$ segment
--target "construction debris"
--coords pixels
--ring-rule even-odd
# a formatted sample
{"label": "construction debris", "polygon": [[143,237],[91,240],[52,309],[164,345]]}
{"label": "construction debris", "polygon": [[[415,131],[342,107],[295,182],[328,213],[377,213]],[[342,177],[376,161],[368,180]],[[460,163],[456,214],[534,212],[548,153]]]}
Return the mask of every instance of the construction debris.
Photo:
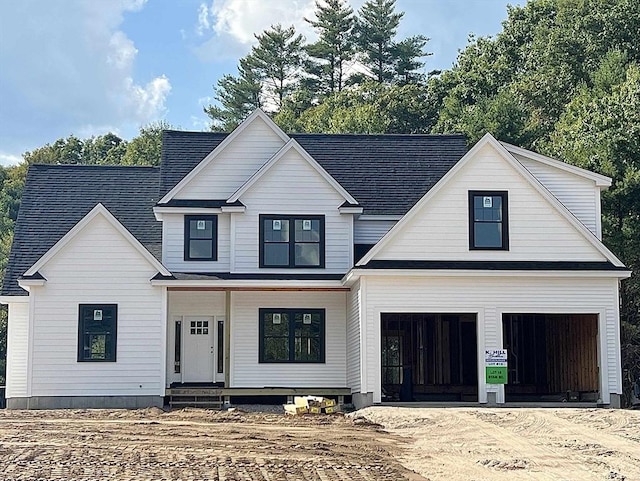
{"label": "construction debris", "polygon": [[337,405],[335,400],[318,396],[295,396],[293,404],[287,404],[283,405],[286,414],[297,415],[310,413],[313,414],[332,414],[338,412],[340,407]]}

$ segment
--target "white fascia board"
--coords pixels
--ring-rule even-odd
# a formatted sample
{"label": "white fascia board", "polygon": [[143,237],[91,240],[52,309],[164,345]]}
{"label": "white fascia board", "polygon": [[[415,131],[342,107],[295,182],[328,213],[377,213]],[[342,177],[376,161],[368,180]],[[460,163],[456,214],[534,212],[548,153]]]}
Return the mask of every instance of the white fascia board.
{"label": "white fascia board", "polygon": [[482,147],[489,144],[546,200],[561,215],[580,233],[608,260],[617,267],[625,266],[612,252],[545,187],[499,142],[488,132],[457,162],[455,166],[446,173],[409,211],[397,224],[393,226],[371,250],[358,262],[356,266],[362,266],[369,262],[374,256],[400,232],[404,225],[410,222],[420,211],[423,205],[428,202],[441,189],[470,161]]}
{"label": "white fascia board", "polygon": [[162,219],[163,214],[183,214],[187,215],[192,214],[216,214],[224,212],[222,208],[211,208],[199,207],[195,208],[183,207],[165,207],[157,206],[152,208],[157,221]]}
{"label": "white fascia board", "polygon": [[561,161],[543,155],[514,145],[504,142],[499,142],[508,152],[526,157],[533,160],[588,179],[594,181],[596,186],[603,188],[607,188],[611,186],[612,180],[611,178]]}
{"label": "white fascia board", "polygon": [[532,270],[491,270],[469,269],[356,269],[349,272],[343,279],[344,284],[352,284],[361,277],[365,276],[388,277],[462,277],[471,278],[494,277],[510,277],[529,278],[534,277],[538,278],[542,277],[565,278],[616,278],[621,279],[630,278],[632,271],[611,271],[589,270],[580,271]]}
{"label": "white fascia board", "polygon": [[157,203],[165,203],[172,199],[179,192],[211,162],[235,140],[255,119],[259,118],[265,122],[285,143],[290,139],[273,121],[265,112],[260,109],[256,109],[210,153],[201,161],[177,184]]}
{"label": "white fascia board", "polygon": [[222,206],[221,208],[221,212],[224,213],[244,213],[246,210],[246,206]]}
{"label": "white fascia board", "polygon": [[27,295],[23,296],[0,296],[0,304],[7,304],[5,305],[16,303],[29,303],[30,301],[29,297],[30,296]]}
{"label": "white fascia board", "polygon": [[299,288],[303,289],[307,288],[331,288],[340,289],[345,287],[340,280],[263,280],[243,280],[239,279],[235,280],[183,280],[161,279],[151,279],[151,285],[156,286],[179,287],[209,287],[232,288]]}
{"label": "white fascia board", "polygon": [[289,150],[293,149],[297,151],[301,156],[305,160],[335,189],[349,204],[357,205],[359,203],[304,149],[295,139],[291,139],[277,152],[253,175],[227,200],[228,204],[238,201],[241,195],[247,191],[281,159]]}
{"label": "white fascia board", "polygon": [[360,214],[364,211],[362,207],[350,206],[345,206],[343,207],[339,207],[339,212],[342,214]]}
{"label": "white fascia board", "polygon": [[35,263],[23,274],[27,276],[33,275],[58,253],[90,223],[96,216],[101,215],[157,270],[164,275],[172,275],[106,208],[103,204],[99,203],[87,214]]}
{"label": "white fascia board", "polygon": [[46,279],[42,278],[39,278],[35,279],[18,279],[18,285],[22,288],[28,291],[28,287],[35,286],[41,286],[45,285],[46,281]]}

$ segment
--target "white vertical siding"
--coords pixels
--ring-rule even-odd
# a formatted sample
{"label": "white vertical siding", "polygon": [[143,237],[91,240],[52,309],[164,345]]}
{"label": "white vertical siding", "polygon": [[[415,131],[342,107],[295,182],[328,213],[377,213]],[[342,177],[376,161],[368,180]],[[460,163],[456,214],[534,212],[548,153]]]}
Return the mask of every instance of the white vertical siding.
{"label": "white vertical siding", "polygon": [[286,143],[260,118],[256,117],[227,147],[176,195],[175,199],[227,199],[242,185]]}
{"label": "white vertical siding", "polygon": [[[478,152],[429,202],[425,203],[411,222],[405,225],[382,251],[376,255],[374,259],[445,260],[564,261],[606,261],[605,257],[527,181],[496,152],[493,147],[487,145]],[[508,191],[509,251],[469,250],[468,190],[485,190]]]}
{"label": "white vertical siding", "polygon": [[185,232],[183,214],[163,214],[163,264],[170,270],[181,272],[228,272],[230,268],[230,214],[217,214],[218,219],[217,254],[218,261],[184,261],[184,238]]}
{"label": "white vertical siding", "polygon": [[598,236],[597,227],[598,223],[596,203],[599,202],[599,190],[594,181],[528,158],[520,155],[515,154],[516,159],[528,170],[594,234]]}
{"label": "white vertical siding", "polygon": [[[164,395],[163,367],[165,346],[163,334],[164,329],[162,288],[151,286],[149,281],[157,272],[131,244],[102,216],[97,216],[72,240],[40,270],[47,280],[44,286],[33,288],[31,294],[34,298],[32,345],[32,396],[49,396]],[[118,304],[117,335],[117,362],[77,362],[79,304]]]}
{"label": "white vertical siding", "polygon": [[397,221],[381,220],[363,220],[357,219],[354,223],[354,240],[355,244],[375,244],[395,225]]}
{"label": "white vertical siding", "polygon": [[167,385],[173,382],[182,382],[181,373],[174,373],[175,351],[175,321],[178,320],[184,321],[184,316],[199,316],[216,317],[225,315],[225,293],[221,291],[209,291],[201,292],[195,291],[191,292],[185,291],[174,292],[170,291],[168,294],[168,307],[169,319],[167,325],[167,374],[166,379]]}
{"label": "white vertical siding", "polygon": [[307,163],[297,152],[293,150],[286,154],[253,186],[240,199],[246,207],[245,213],[237,216],[235,223],[235,268],[236,272],[282,272],[292,273],[291,269],[259,269],[259,214],[278,214],[289,215],[304,214],[325,216],[325,269],[295,269],[295,273],[345,273],[351,266],[352,238],[351,234],[352,224],[351,214],[339,214],[338,207],[344,203],[344,198],[333,189],[320,174]]}
{"label": "white vertical siding", "polygon": [[[232,296],[231,329],[231,387],[347,387],[346,369],[346,292],[233,292]],[[325,343],[325,363],[259,363],[259,308],[326,308]]]}
{"label": "white vertical siding", "polygon": [[361,350],[360,341],[360,287],[358,281],[347,294],[347,338],[346,342],[347,356],[347,384],[352,390],[352,392],[360,392],[361,388],[360,369],[360,354]]}
{"label": "white vertical siding", "polygon": [[[371,335],[367,345],[367,391],[374,393],[374,402],[381,402],[380,355],[380,314],[386,312],[457,312],[474,313],[483,317],[484,331],[480,336],[487,349],[502,347],[502,313],[588,313],[604,315],[606,353],[601,353],[602,360],[607,363],[606,377],[603,381],[605,403],[609,393],[620,393],[619,368],[620,364],[619,321],[617,313],[617,279],[605,278],[509,277],[409,277],[367,276],[366,303],[366,329]],[[486,386],[481,379],[480,400],[486,399]]]}
{"label": "white vertical siding", "polygon": [[6,374],[6,398],[25,397],[28,395],[28,373],[29,317],[29,302],[9,303],[8,310],[7,343]]}

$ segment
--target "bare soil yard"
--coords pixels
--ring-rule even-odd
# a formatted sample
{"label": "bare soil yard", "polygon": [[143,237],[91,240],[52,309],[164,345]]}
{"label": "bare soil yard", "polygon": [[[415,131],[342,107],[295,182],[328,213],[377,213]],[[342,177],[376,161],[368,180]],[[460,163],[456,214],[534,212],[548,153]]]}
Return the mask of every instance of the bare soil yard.
{"label": "bare soil yard", "polygon": [[334,481],[507,480],[640,480],[640,412],[579,409],[436,409],[376,407],[345,416],[308,415],[297,417],[280,415],[188,409],[166,413],[160,410],[0,411],[0,480],[117,480]]}

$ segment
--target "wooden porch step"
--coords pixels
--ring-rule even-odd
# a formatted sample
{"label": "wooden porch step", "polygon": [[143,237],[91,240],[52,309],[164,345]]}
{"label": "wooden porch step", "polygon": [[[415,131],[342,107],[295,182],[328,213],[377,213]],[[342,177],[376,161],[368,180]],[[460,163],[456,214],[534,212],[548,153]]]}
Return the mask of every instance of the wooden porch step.
{"label": "wooden porch step", "polygon": [[176,394],[172,393],[169,397],[169,404],[170,408],[197,407],[203,407],[215,409],[221,409],[223,405],[223,396],[220,394],[215,394],[209,393],[198,395],[194,395]]}

